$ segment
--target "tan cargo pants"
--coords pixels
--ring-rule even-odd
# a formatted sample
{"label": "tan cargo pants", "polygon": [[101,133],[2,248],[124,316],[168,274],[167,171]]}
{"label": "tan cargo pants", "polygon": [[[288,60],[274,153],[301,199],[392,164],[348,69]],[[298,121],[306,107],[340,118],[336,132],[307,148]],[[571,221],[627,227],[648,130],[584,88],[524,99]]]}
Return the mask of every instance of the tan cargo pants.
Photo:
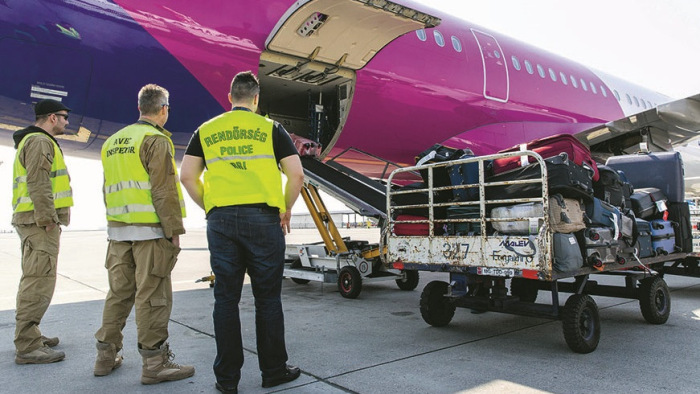
{"label": "tan cargo pants", "polygon": [[105,300],[102,325],[95,335],[97,341],[116,344],[117,349],[123,349],[123,337],[122,330],[134,304],[139,348],[152,350],[168,338],[168,324],[172,308],[172,287],[170,274],[176,262],[180,249],[165,238],[151,240],[126,242],[118,241],[109,241],[106,259],[110,289]]}
{"label": "tan cargo pants", "polygon": [[61,230],[60,225],[48,232],[44,228],[29,223],[29,225],[16,225],[15,228],[21,240],[22,264],[22,274],[19,285],[16,304],[16,327],[14,341],[17,353],[25,353],[30,352],[43,346],[39,325],[51,301],[55,289],[57,273],[57,260]]}

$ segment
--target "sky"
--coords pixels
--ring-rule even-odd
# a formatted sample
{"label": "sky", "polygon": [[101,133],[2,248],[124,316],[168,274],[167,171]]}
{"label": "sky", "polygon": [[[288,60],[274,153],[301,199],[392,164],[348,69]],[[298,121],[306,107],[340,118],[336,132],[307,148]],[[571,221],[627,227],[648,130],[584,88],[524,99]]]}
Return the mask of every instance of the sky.
{"label": "sky", "polygon": [[[700,38],[700,25],[698,21],[700,14],[700,2],[693,0],[592,0],[575,2],[547,0],[424,0],[419,2],[438,10],[444,11],[487,29],[507,35],[612,75],[617,76],[675,98],[681,98],[700,93]],[[68,156],[66,160],[71,175],[75,202],[70,230],[103,228],[106,224],[100,187],[102,180],[101,167],[98,161]],[[0,186],[0,231],[11,230],[11,188]],[[0,185],[11,185],[12,166],[14,149],[0,146]],[[188,216],[185,220],[185,228],[199,228],[205,225],[203,212],[188,199]],[[330,210],[343,209],[342,204],[323,198]],[[305,207],[300,198],[293,212],[305,212]]]}

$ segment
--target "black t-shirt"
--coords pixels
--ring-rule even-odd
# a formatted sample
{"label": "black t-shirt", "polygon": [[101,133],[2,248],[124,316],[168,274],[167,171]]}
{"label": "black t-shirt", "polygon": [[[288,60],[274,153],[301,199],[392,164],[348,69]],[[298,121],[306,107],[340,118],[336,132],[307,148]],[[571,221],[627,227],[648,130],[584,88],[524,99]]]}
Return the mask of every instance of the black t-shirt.
{"label": "black t-shirt", "polygon": [[[298,155],[298,152],[291,138],[282,125],[275,121],[274,124],[272,134],[273,148],[276,160],[278,163],[283,159],[289,156]],[[184,154],[204,158],[203,150],[199,136],[199,130],[196,130],[193,135]],[[239,109],[243,111],[247,109]]]}

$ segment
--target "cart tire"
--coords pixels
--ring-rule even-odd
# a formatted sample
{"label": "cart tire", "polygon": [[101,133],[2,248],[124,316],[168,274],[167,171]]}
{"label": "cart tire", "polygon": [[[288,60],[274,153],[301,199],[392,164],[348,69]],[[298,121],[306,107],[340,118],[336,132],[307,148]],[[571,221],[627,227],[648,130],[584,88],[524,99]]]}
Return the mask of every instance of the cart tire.
{"label": "cart tire", "polygon": [[448,291],[448,283],[440,281],[432,281],[426,285],[421,295],[420,302],[420,312],[425,322],[435,327],[440,327],[448,325],[454,315],[456,307],[444,296]]}
{"label": "cart tire", "polygon": [[562,316],[564,337],[568,346],[575,352],[584,354],[592,352],[597,348],[600,337],[600,320],[597,306],[593,298],[587,295],[579,294],[575,294],[569,297],[564,307]]}
{"label": "cart tire", "polygon": [[362,279],[358,270],[353,266],[345,266],[339,272],[337,285],[341,295],[345,298],[354,299],[358,297],[362,289]]}
{"label": "cart tire", "polygon": [[396,282],[398,286],[401,290],[409,291],[413,290],[418,286],[419,280],[419,272],[415,270],[405,270],[401,271],[406,275],[403,279],[397,279]]}
{"label": "cart tire", "polygon": [[519,297],[521,302],[535,303],[538,293],[538,289],[537,284],[534,280],[522,278],[513,278],[511,281],[511,295]]}
{"label": "cart tire", "polygon": [[[290,268],[294,269],[297,268],[301,268],[302,266],[301,261],[300,259],[296,259],[291,263]],[[311,281],[307,279],[295,278],[290,278],[294,283],[301,284],[307,284]]]}
{"label": "cart tire", "polygon": [[670,292],[664,280],[658,276],[647,278],[640,281],[639,294],[639,301],[641,312],[646,321],[653,324],[664,324],[668,319],[670,314],[671,306]]}

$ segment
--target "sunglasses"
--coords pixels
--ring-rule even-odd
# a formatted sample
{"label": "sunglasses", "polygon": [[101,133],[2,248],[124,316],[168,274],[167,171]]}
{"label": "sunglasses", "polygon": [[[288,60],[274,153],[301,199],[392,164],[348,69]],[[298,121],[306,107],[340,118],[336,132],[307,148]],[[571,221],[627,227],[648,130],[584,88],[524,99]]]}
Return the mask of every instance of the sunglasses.
{"label": "sunglasses", "polygon": [[66,114],[54,113],[54,115],[62,117],[67,121],[69,116],[70,115]]}

